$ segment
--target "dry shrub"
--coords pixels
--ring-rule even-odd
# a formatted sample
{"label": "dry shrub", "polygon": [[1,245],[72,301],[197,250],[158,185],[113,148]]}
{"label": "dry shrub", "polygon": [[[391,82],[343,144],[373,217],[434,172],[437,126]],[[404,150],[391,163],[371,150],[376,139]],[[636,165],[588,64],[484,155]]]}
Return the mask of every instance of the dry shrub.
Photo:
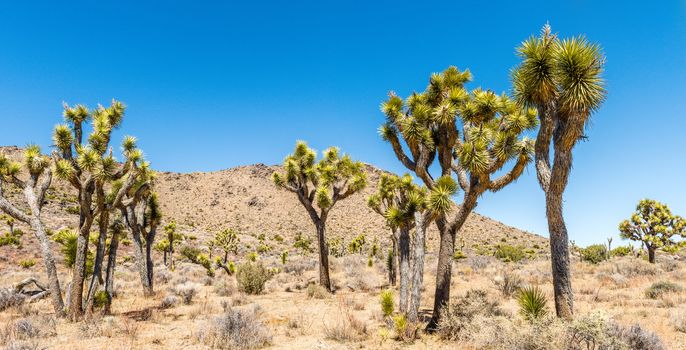
{"label": "dry shrub", "polygon": [[367,325],[365,321],[361,320],[355,316],[351,309],[346,306],[342,299],[339,298],[339,309],[334,318],[333,322],[329,324],[324,323],[323,327],[326,338],[340,342],[359,341],[366,339],[368,335]]}
{"label": "dry shrub", "polygon": [[0,330],[0,338],[3,343],[16,340],[25,340],[49,337],[57,335],[56,330],[56,323],[54,318],[47,316],[40,316],[42,317],[21,318],[8,323],[3,330]]}
{"label": "dry shrub", "polygon": [[195,283],[186,282],[175,286],[174,289],[174,293],[182,299],[184,304],[188,305],[192,303],[193,299],[198,292],[199,288]]}
{"label": "dry shrub", "polygon": [[514,272],[510,270],[503,270],[502,275],[498,276],[493,280],[495,285],[504,297],[509,298],[522,287],[524,283],[522,279],[519,275]]}
{"label": "dry shrub", "polygon": [[179,298],[175,295],[167,295],[162,299],[160,307],[163,309],[167,309],[175,307],[179,302]]}
{"label": "dry shrub", "polygon": [[36,350],[41,349],[38,343],[36,342],[14,341],[10,341],[3,349],[6,350]]}
{"label": "dry shrub", "polygon": [[307,294],[308,298],[320,299],[324,299],[328,297],[329,296],[329,292],[323,287],[319,285],[315,284],[310,284],[307,288]]}
{"label": "dry shrub", "polygon": [[224,279],[221,279],[216,282],[214,286],[214,291],[218,296],[222,296],[224,297],[233,295],[236,291],[236,290],[235,286],[231,282]]}
{"label": "dry shrub", "polygon": [[667,281],[660,281],[652,284],[645,292],[646,297],[653,299],[657,299],[661,297],[666,294],[675,293],[679,293],[683,291],[683,287],[675,283]]}
{"label": "dry shrub", "polygon": [[4,310],[11,307],[15,307],[24,303],[25,297],[24,295],[15,292],[14,288],[0,288],[0,311]]}
{"label": "dry shrub", "polygon": [[619,274],[625,277],[629,278],[641,276],[652,276],[657,274],[660,272],[658,267],[640,258],[628,257],[624,257],[601,264],[598,270],[598,273],[602,273],[610,275],[615,274]]}
{"label": "dry shrub", "polygon": [[214,319],[204,326],[198,333],[199,340],[211,347],[219,349],[256,349],[264,347],[271,343],[272,337],[268,330],[257,318],[255,311],[230,309],[221,316]]}
{"label": "dry shrub", "polygon": [[438,333],[441,339],[450,340],[470,340],[470,335],[469,328],[476,317],[481,316],[491,317],[505,315],[501,309],[498,301],[489,299],[486,291],[475,289],[467,291],[466,295],[459,298],[447,308],[441,309],[441,320],[438,327]]}
{"label": "dry shrub", "polygon": [[682,309],[672,311],[670,314],[670,323],[674,328],[675,330],[679,332],[686,333],[686,308],[682,308]]}
{"label": "dry shrub", "polygon": [[287,264],[283,266],[283,272],[292,274],[297,275],[302,275],[306,271],[316,270],[317,265],[317,261],[313,259],[306,259],[302,258],[297,260],[294,259],[287,262]]}

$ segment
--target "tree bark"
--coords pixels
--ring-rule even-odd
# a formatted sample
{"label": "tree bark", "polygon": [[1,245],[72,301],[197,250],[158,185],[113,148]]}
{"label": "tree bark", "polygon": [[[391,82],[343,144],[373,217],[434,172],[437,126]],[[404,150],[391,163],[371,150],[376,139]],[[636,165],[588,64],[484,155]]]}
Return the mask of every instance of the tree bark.
{"label": "tree bark", "polygon": [[90,188],[80,190],[79,196],[81,209],[79,229],[77,240],[77,245],[75,261],[73,269],[71,287],[70,286],[69,307],[68,313],[71,321],[78,321],[83,315],[83,290],[86,271],[86,264],[90,230],[93,220],[93,215],[91,212],[91,204],[92,193]]}
{"label": "tree bark", "polygon": [[655,262],[655,255],[656,251],[655,247],[649,246],[648,249],[648,259],[650,263],[654,264]]}
{"label": "tree bark", "polygon": [[408,320],[415,324],[418,320],[418,313],[421,302],[421,292],[423,285],[423,281],[425,246],[426,222],[425,214],[420,212],[415,212],[415,234],[413,260],[411,280],[412,284],[409,309],[408,310]]}
{"label": "tree bark", "polygon": [[48,279],[48,282],[54,310],[57,315],[62,315],[64,311],[64,304],[61,293],[61,289],[59,280],[52,251],[50,244],[50,240],[47,235],[40,219],[34,216],[31,221],[31,225],[39,242],[40,248]]}
{"label": "tree bark", "polygon": [[562,201],[561,196],[556,196],[546,195],[546,209],[550,236],[551,258],[556,311],[558,317],[568,319],[572,319],[573,309],[573,292],[571,286],[570,260],[568,242],[568,235],[562,212]]}
{"label": "tree bark", "polygon": [[105,289],[107,296],[107,301],[104,310],[105,314],[111,314],[111,307],[114,294],[114,275],[116,264],[117,255],[119,240],[119,235],[115,233],[111,239],[109,251],[108,256],[108,261],[106,270]]}
{"label": "tree bark", "polygon": [[[100,286],[104,284],[104,280],[102,275],[108,229],[109,225],[109,212],[104,209],[104,203],[103,201],[98,224],[99,233],[96,248],[96,255],[94,261],[93,270],[87,296],[85,309],[87,313],[92,311],[93,301],[94,297]],[[99,196],[104,196],[104,193],[99,193]]]}
{"label": "tree bark", "polygon": [[394,228],[391,234],[391,239],[392,245],[390,255],[391,253],[390,259],[388,262],[390,266],[388,266],[389,279],[389,283],[391,286],[395,286],[397,282],[398,270],[399,265],[398,260],[399,259],[398,254],[398,240],[396,236],[396,232]]}
{"label": "tree bark", "polygon": [[325,234],[326,229],[324,222],[320,221],[319,223],[316,223],[316,227],[319,249],[319,259],[320,285],[324,287],[329,291],[332,291],[330,279],[329,274],[329,269],[328,254],[329,252]]}
{"label": "tree bark", "polygon": [[402,314],[407,312],[409,288],[410,260],[410,245],[409,228],[404,226],[399,229],[399,237],[398,242],[400,274],[400,293],[399,310]]}
{"label": "tree bark", "polygon": [[437,223],[441,237],[438,260],[433,312],[432,317],[426,328],[429,332],[437,331],[443,307],[448,307],[450,297],[451,273],[454,253],[456,233],[459,231],[466,221],[469,215],[477,205],[477,199],[480,191],[474,184],[465,195],[464,200],[452,222],[446,224],[444,216],[438,218]]}

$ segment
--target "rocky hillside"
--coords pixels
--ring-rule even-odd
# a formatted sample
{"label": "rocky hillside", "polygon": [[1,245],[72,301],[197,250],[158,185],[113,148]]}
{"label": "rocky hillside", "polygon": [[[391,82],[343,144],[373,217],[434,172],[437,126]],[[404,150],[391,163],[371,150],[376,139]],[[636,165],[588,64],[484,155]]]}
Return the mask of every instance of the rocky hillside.
{"label": "rocky hillside", "polygon": [[[175,220],[182,230],[197,237],[200,244],[218,230],[228,227],[236,229],[243,235],[256,237],[261,234],[271,238],[278,234],[284,238],[287,245],[297,233],[314,236],[314,228],[304,209],[293,194],[275,187],[271,180],[271,174],[281,167],[257,164],[213,172],[184,174],[165,172],[158,173],[156,185],[166,222]],[[328,222],[328,233],[330,237],[341,237],[346,242],[363,232],[369,239],[378,239],[386,242],[389,230],[384,224],[383,218],[369,209],[366,204],[366,198],[375,191],[377,182],[382,170],[367,164],[369,185],[364,191],[338,203],[331,213]],[[462,244],[468,251],[475,245],[493,245],[503,242],[543,247],[547,240],[542,237],[522,231],[481,215],[473,213],[460,234]],[[75,213],[76,197],[74,191],[63,182],[55,180],[48,196],[44,217],[49,228],[53,230],[77,224],[78,217]],[[438,241],[436,227],[431,227],[428,239],[429,250],[435,249]],[[0,151],[18,160],[21,151],[18,147],[0,147]],[[12,196],[19,200],[20,193],[16,192]],[[26,239],[32,240],[27,234]]]}

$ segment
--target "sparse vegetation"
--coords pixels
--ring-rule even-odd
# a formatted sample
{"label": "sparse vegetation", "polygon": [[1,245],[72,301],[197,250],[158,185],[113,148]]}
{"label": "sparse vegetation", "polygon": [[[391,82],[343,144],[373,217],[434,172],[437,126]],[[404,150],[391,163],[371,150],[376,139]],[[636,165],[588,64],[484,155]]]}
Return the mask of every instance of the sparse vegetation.
{"label": "sparse vegetation", "polygon": [[520,289],[516,299],[519,306],[519,313],[526,319],[532,321],[541,318],[547,314],[547,298],[541,289],[537,286],[529,286]]}
{"label": "sparse vegetation", "polygon": [[239,291],[255,295],[262,293],[264,289],[265,283],[273,276],[262,263],[249,261],[241,264],[237,268],[236,279],[238,283]]}

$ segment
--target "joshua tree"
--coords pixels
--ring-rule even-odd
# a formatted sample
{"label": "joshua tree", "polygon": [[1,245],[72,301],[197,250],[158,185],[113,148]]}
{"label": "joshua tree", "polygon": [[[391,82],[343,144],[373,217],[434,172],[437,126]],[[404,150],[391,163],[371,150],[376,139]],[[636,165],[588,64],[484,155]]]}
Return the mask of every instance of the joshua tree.
{"label": "joshua tree", "polygon": [[238,245],[240,240],[236,232],[232,229],[226,229],[216,233],[214,240],[213,239],[214,247],[220,248],[223,252],[223,262],[224,264],[228,263],[228,257],[229,253],[233,253],[235,256],[238,252]]}
{"label": "joshua tree", "polygon": [[[439,179],[431,194],[427,195],[426,189],[414,184],[412,177],[408,173],[401,177],[383,174],[379,181],[378,192],[368,198],[368,205],[376,212],[383,215],[394,234],[399,231],[399,236],[394,239],[394,250],[397,242],[400,270],[400,294],[399,311],[408,313],[408,319],[412,322],[416,322],[421,294],[421,288],[423,281],[425,230],[432,221],[434,214],[448,209],[451,202],[450,198],[457,191],[457,185],[449,176]],[[410,237],[409,233],[412,228],[416,229],[413,244],[413,252],[410,254]]]}
{"label": "joshua tree", "polygon": [[[53,135],[53,141],[59,152],[53,152],[56,175],[67,181],[77,190],[80,210],[76,257],[73,272],[68,305],[70,318],[77,321],[84,313],[83,288],[90,231],[95,219],[99,218],[99,230],[93,280],[89,289],[89,300],[102,280],[101,272],[110,211],[117,207],[128,187],[135,183],[136,175],[128,173],[136,172],[136,166],[142,157],[142,152],[136,148],[132,138],[125,138],[123,148],[126,161],[120,165],[113,156],[109,145],[112,131],[120,125],[125,111],[125,106],[120,102],[113,100],[109,107],[99,106],[91,112],[83,105],[70,106],[64,105],[64,116],[67,123],[56,126]],[[117,193],[112,194],[108,203],[106,185],[124,178],[128,179]],[[93,129],[86,142],[83,142],[83,123],[92,120]]]}
{"label": "joshua tree", "polygon": [[619,226],[620,234],[623,239],[628,239],[641,242],[645,247],[648,253],[649,263],[655,263],[655,253],[658,248],[667,247],[676,243],[671,239],[677,235],[682,236],[686,236],[686,219],[680,216],[672,215],[671,211],[668,206],[655,200],[643,199],[638,204],[635,212],[631,217],[631,219],[622,221]]}
{"label": "joshua tree", "polygon": [[132,236],[134,244],[134,254],[145,296],[152,296],[154,291],[153,288],[153,268],[152,251],[157,230],[162,217],[157,196],[153,189],[152,181],[153,177],[146,169],[146,175],[141,177],[136,185],[129,190],[126,197],[121,203],[119,207],[122,216],[126,225]]}
{"label": "joshua tree", "polygon": [[[601,106],[606,94],[602,74],[605,60],[600,47],[583,37],[560,40],[552,33],[549,25],[545,25],[539,38],[533,37],[523,42],[518,51],[522,61],[513,71],[514,94],[519,104],[537,109],[540,127],[535,144],[535,161],[538,180],[546,199],[546,215],[548,220],[556,313],[559,317],[571,318],[573,314],[573,294],[571,282],[568,234],[563,215],[562,202],[572,164],[572,151],[578,141],[585,138],[584,129],[592,114]],[[553,149],[552,161],[550,153],[551,142]]]}
{"label": "joshua tree", "polygon": [[353,194],[362,190],[366,184],[366,176],[361,162],[352,161],[348,155],[340,156],[338,148],[332,147],[323,152],[323,158],[316,162],[316,152],[309,148],[305,142],[299,141],[296,145],[294,153],[286,157],[284,163],[285,173],[274,172],[273,180],[276,185],[296,194],[300,202],[304,206],[316,228],[319,250],[319,256],[320,284],[331,291],[331,285],[329,275],[328,253],[329,253],[326,237],[326,221],[330,211],[338,201],[346,199]]}
{"label": "joshua tree", "polygon": [[[41,218],[42,210],[46,193],[52,182],[52,173],[49,158],[41,153],[39,146],[31,145],[25,149],[23,163],[15,162],[7,158],[4,154],[0,154],[0,210],[12,218],[30,226],[39,242],[48,280],[49,288],[54,310],[58,314],[62,315],[64,307],[60,285],[52,252],[50,241]],[[23,191],[25,202],[21,208],[8,200],[3,193],[5,183],[10,184]],[[24,180],[20,179],[22,170],[28,172],[28,177]],[[24,210],[23,206],[28,206],[28,211]]]}
{"label": "joshua tree", "polygon": [[174,252],[174,245],[181,240],[182,237],[176,233],[176,229],[177,225],[176,226],[175,220],[169,223],[163,227],[166,235],[166,242],[161,242],[162,246],[166,245],[167,250],[165,253],[165,265],[167,261],[167,254],[168,252],[169,266],[169,270],[174,271],[175,267],[174,258],[173,256]]}
{"label": "joshua tree", "polygon": [[[454,208],[449,196],[444,198],[446,211],[437,215],[435,220],[440,233],[440,241],[433,315],[426,329],[435,330],[443,307],[447,307],[450,294],[451,271],[456,234],[477,205],[478,198],[486,191],[498,191],[518,178],[531,158],[533,143],[520,135],[536,126],[535,110],[521,109],[506,95],[498,95],[491,91],[478,88],[468,93],[463,85],[471,79],[470,71],[462,72],[451,66],[441,74],[433,74],[424,93],[414,93],[404,101],[392,92],[381,107],[388,120],[380,129],[381,136],[390,143],[396,156],[407,169],[415,173],[432,192],[437,188],[437,178],[430,173],[430,168],[437,159],[442,178],[455,176],[464,193],[460,208]],[[490,178],[494,173],[501,172],[511,159],[515,161],[511,169],[496,179]],[[401,137],[407,147],[401,145]]]}

